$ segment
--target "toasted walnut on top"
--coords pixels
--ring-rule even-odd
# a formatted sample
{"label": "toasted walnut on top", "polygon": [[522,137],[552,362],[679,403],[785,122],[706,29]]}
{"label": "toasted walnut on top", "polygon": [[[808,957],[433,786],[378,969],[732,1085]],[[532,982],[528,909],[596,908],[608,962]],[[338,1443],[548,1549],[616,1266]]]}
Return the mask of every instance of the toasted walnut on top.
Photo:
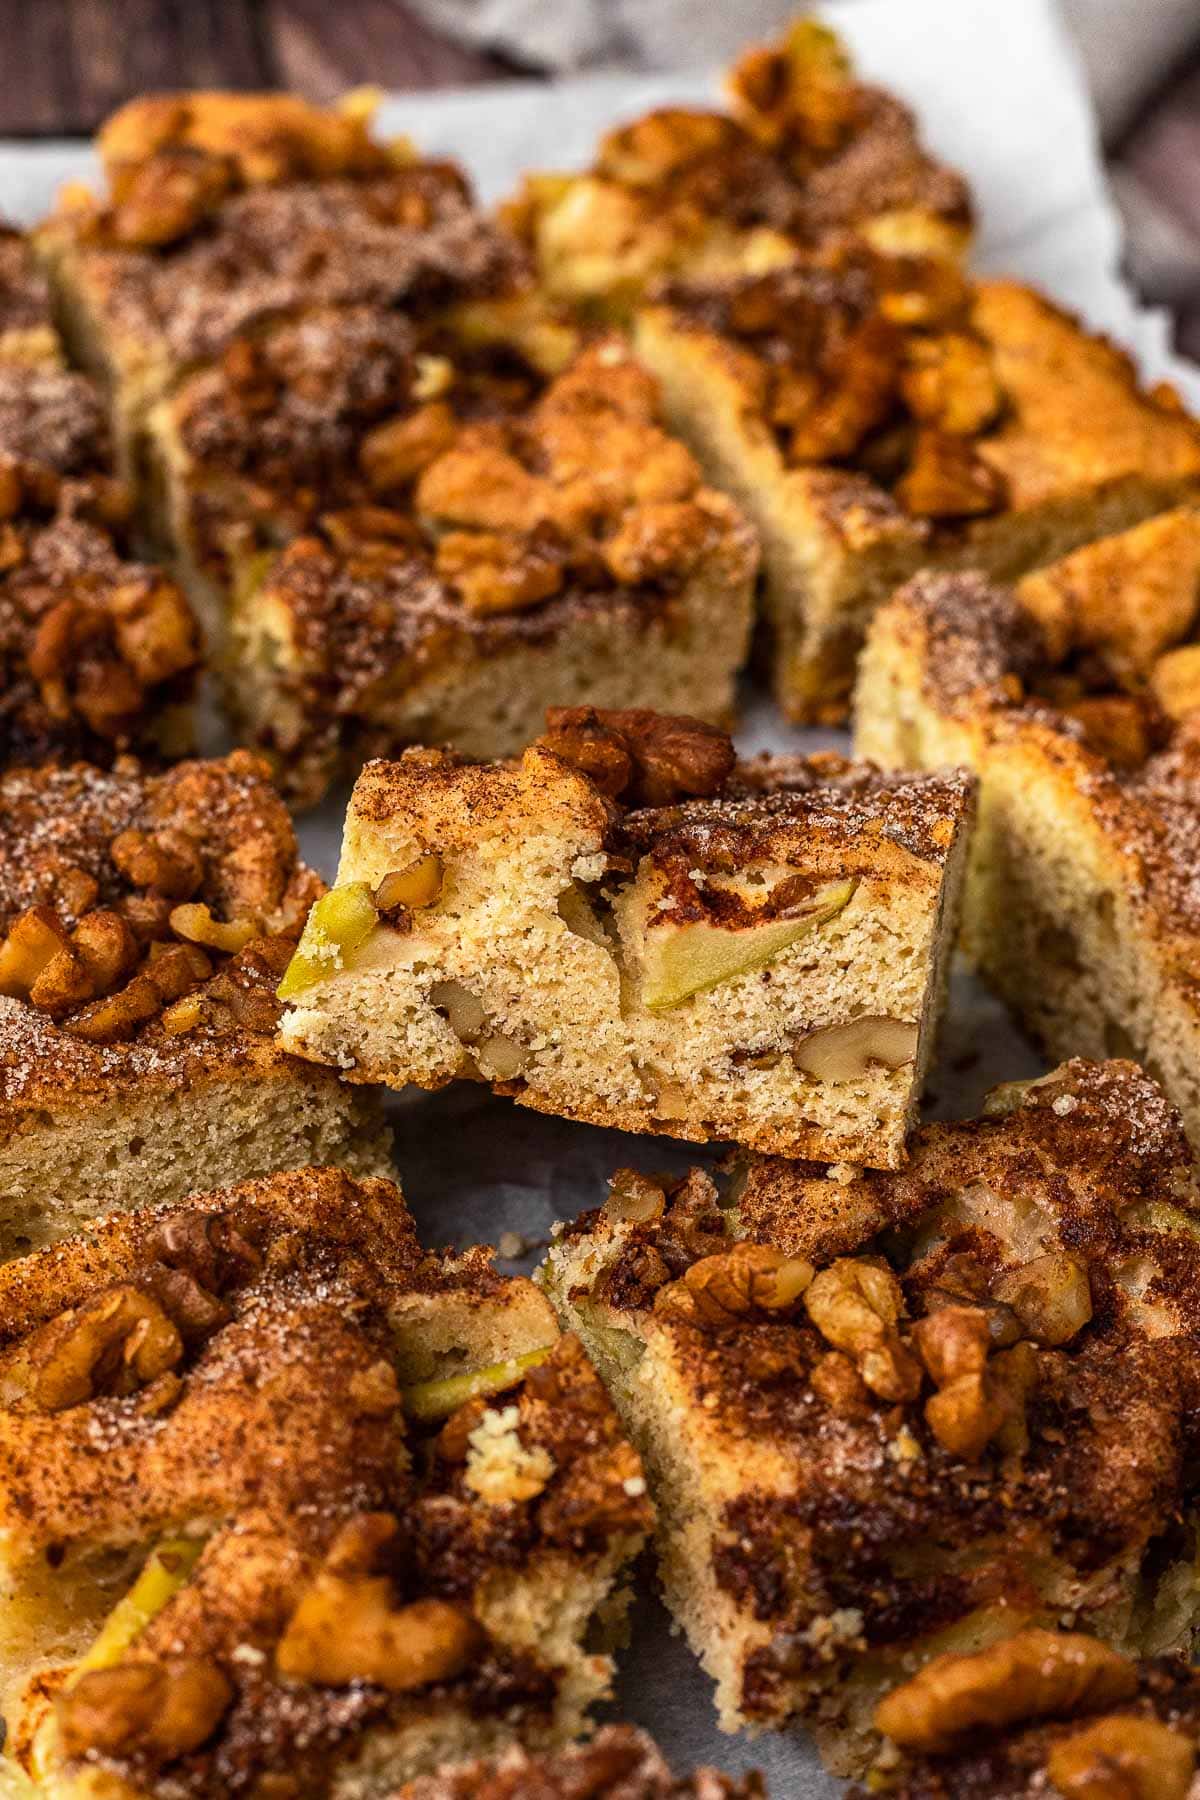
{"label": "toasted walnut on top", "polygon": [[[370,137],[373,103],[354,97],[340,108],[321,108],[290,94],[180,93],[143,96],[122,107],[101,129],[97,142],[109,184],[109,194],[100,201],[76,184],[64,190],[62,205],[88,240],[126,248],[164,248],[188,236],[206,223],[231,194],[251,188],[290,182],[374,177],[416,160],[404,141],[386,147]],[[448,177],[461,192],[463,178],[447,167]]]}
{"label": "toasted walnut on top", "polygon": [[437,540],[436,567],[472,612],[512,611],[545,600],[574,580],[589,586],[634,586],[683,579],[706,549],[714,527],[699,500],[700,470],[691,454],[657,425],[657,386],[615,338],[591,347],[551,386],[528,415],[465,425],[450,446],[425,467],[414,492],[417,511]]}
{"label": "toasted walnut on top", "polygon": [[147,776],[128,758],[107,774],[85,766],[10,771],[0,782],[10,821],[6,840],[0,840],[0,993],[21,999],[76,1037],[95,1044],[128,1040],[152,1024],[173,1035],[205,1026],[271,1031],[279,1014],[273,991],[321,883],[300,861],[289,817],[260,760],[241,750],[220,761],[182,763],[160,776]]}
{"label": "toasted walnut on top", "polygon": [[581,706],[548,708],[546,718],[547,730],[538,743],[587,775],[604,794],[629,806],[660,806],[686,798],[711,797],[719,792],[734,769],[736,755],[729,734],[691,717],[662,714],[646,709],[607,709]]}

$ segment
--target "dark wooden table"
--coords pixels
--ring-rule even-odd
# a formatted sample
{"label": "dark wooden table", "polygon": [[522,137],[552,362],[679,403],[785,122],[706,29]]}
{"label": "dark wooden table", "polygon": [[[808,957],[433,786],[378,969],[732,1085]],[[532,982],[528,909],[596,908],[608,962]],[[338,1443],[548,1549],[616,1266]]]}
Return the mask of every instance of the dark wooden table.
{"label": "dark wooden table", "polygon": [[[484,81],[515,73],[513,65],[453,44],[415,17],[401,0],[0,0],[0,136],[87,136],[114,107],[138,91],[182,86],[289,87],[322,101],[364,81],[400,91]],[[1129,234],[1130,273],[1144,296],[1170,306],[1176,317],[1180,348],[1200,359],[1200,16],[1194,52],[1108,148]]]}

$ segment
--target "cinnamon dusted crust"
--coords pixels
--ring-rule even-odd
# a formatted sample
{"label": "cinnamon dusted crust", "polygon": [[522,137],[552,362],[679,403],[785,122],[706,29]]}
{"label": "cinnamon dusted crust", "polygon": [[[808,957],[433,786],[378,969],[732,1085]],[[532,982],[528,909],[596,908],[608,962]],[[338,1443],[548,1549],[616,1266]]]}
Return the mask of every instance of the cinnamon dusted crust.
{"label": "cinnamon dusted crust", "polygon": [[538,1800],[749,1800],[766,1792],[756,1774],[737,1780],[706,1768],[676,1779],[655,1745],[644,1733],[628,1726],[607,1726],[587,1745],[578,1745],[552,1755],[532,1757],[516,1748],[494,1761],[446,1768],[409,1784],[394,1800],[525,1800],[536,1793]]}
{"label": "cinnamon dusted crust", "polygon": [[[1166,1800],[1186,1800],[1192,1786],[1200,1724],[1200,1677],[1180,1659],[1156,1659],[1133,1665],[1100,1664],[1101,1650],[1084,1641],[1079,1650],[1091,1659],[1090,1682],[1074,1695],[1065,1693],[1056,1673],[1060,1662],[1039,1649],[1046,1661],[1020,1668],[1020,1688],[998,1660],[948,1658],[929,1706],[923,1692],[916,1710],[907,1692],[899,1698],[898,1728],[951,1726],[943,1753],[911,1752],[879,1774],[869,1792],[885,1792],[899,1800],[1035,1800],[1049,1792],[1100,1791],[1114,1779]],[[980,1728],[981,1708],[998,1718],[996,1729]],[[1011,1690],[999,1697],[996,1684],[1007,1675]],[[857,1790],[850,1800],[864,1800],[868,1790]]]}
{"label": "cinnamon dusted crust", "polygon": [[160,775],[122,758],[108,772],[87,764],[11,769],[0,781],[0,1256],[58,1237],[101,1212],[143,1203],[148,1193],[181,1197],[209,1183],[321,1158],[366,1174],[386,1166],[386,1137],[369,1097],[351,1098],[332,1077],[320,1078],[274,1047],[277,985],[319,881],[300,861],[288,814],[253,757],[237,751],[222,761],[182,763]]}
{"label": "cinnamon dusted crust", "polygon": [[[548,732],[515,764],[472,765],[422,750],[365,767],[351,803],[338,889],[311,925],[287,981],[283,1040],[291,1050],[338,1065],[350,1079],[435,1085],[476,1072],[525,1105],[595,1122],[692,1138],[730,1138],[787,1155],[842,1154],[881,1167],[897,1163],[936,1025],[971,788],[955,776],[912,785],[830,758],[768,760],[736,769],[729,738],[697,722],[638,710],[552,709]],[[413,905],[388,913],[391,874],[402,898],[415,868],[429,873]],[[353,915],[353,937],[341,940],[339,919]]]}
{"label": "cinnamon dusted crust", "polygon": [[62,354],[58,337],[53,325],[48,285],[31,252],[26,235],[0,221],[0,362],[53,368],[61,364]]}
{"label": "cinnamon dusted crust", "polygon": [[717,1684],[725,1724],[809,1721],[834,1769],[862,1769],[870,1759],[869,1721],[877,1694],[937,1653],[1000,1641],[1025,1624],[1072,1622],[1134,1652],[1188,1651],[1197,1624],[1187,1525],[1179,1529],[1200,1359],[1200,1217],[1191,1156],[1178,1121],[1148,1078],[1132,1065],[1070,1063],[1042,1081],[997,1091],[989,1118],[918,1133],[908,1168],[897,1176],[824,1175],[841,1200],[820,1201],[816,1167],[751,1163],[726,1212],[710,1179],[697,1170],[681,1185],[625,1171],[614,1178],[610,1202],[562,1232],[544,1273],[557,1305],[588,1342],[651,1468],[667,1596]]}
{"label": "cinnamon dusted crust", "polygon": [[[527,363],[508,353],[416,358],[416,373],[445,370],[445,396],[408,407],[358,435],[357,461],[342,476],[344,506],[322,515],[319,530],[294,541],[261,575],[251,571],[234,600],[232,683],[235,711],[280,764],[292,793],[306,802],[318,797],[340,765],[414,741],[447,741],[475,755],[509,755],[529,740],[550,701],[642,700],[695,707],[703,716],[725,720],[733,709],[735,673],[745,655],[756,554],[751,532],[729,501],[702,486],[695,461],[658,425],[656,388],[616,339],[605,339],[579,356],[528,409],[520,405],[534,383]],[[302,465],[296,506],[306,506]]]}
{"label": "cinnamon dusted crust", "polygon": [[856,233],[890,247],[955,255],[964,247],[972,221],[966,183],[922,149],[912,116],[893,96],[855,80],[843,48],[829,30],[808,19],[794,26],[782,44],[749,51],[731,73],[731,112],[660,108],[603,138],[593,169],[582,175],[530,175],[502,216],[529,244],[551,293],[620,313],[655,279],[674,273],[716,274],[788,261],[801,249]]}
{"label": "cinnamon dusted crust", "polygon": [[[1192,1128],[1200,1116],[1193,1077],[1199,903],[1195,892],[1200,654],[1195,641],[1200,600],[1200,516],[1191,506],[1169,512],[1028,576],[1013,591],[991,587],[977,576],[921,576],[882,611],[864,659],[858,698],[858,741],[865,753],[933,767],[949,760],[974,766],[993,797],[976,850],[964,925],[968,948],[1052,1051],[1126,1046],[1156,1069]],[[998,883],[1008,883],[1008,899],[998,904]]]}
{"label": "cinnamon dusted crust", "polygon": [[896,586],[922,566],[975,566],[1007,579],[1193,495],[1200,477],[1200,434],[1170,389],[1141,390],[1130,359],[1031,290],[1007,281],[970,285],[946,264],[929,258],[893,259],[855,248],[817,263],[719,283],[677,285],[638,316],[637,350],[663,383],[667,417],[700,457],[709,476],[740,499],[763,534],[775,689],[793,717],[843,716],[857,649],[873,612]]}
{"label": "cinnamon dusted crust", "polygon": [[[579,1638],[650,1522],[639,1467],[576,1340],[559,1337],[547,1304],[529,1282],[500,1280],[482,1249],[453,1258],[422,1254],[397,1189],[311,1168],[106,1223],[86,1239],[4,1269],[0,1505],[11,1593],[3,1628],[10,1755],[46,1762],[71,1793],[137,1795],[240,1793],[282,1781],[298,1794],[382,1794],[453,1752],[488,1753],[518,1733],[536,1746],[573,1734],[611,1670],[606,1657],[583,1654]],[[149,1548],[168,1573],[132,1649],[121,1641],[73,1676],[72,1667]],[[423,1425],[422,1400],[443,1378],[503,1364],[489,1384]]]}
{"label": "cinnamon dusted crust", "polygon": [[[151,96],[116,114],[99,138],[109,186],[100,198],[74,191],[38,235],[76,353],[117,376],[132,377],[139,359],[158,357],[175,369],[215,357],[236,333],[258,320],[307,306],[498,292],[523,279],[516,249],[473,211],[465,178],[453,164],[419,160],[406,145],[384,146],[369,137],[369,113],[316,108],[292,96]],[[163,370],[151,382],[161,392]]]}

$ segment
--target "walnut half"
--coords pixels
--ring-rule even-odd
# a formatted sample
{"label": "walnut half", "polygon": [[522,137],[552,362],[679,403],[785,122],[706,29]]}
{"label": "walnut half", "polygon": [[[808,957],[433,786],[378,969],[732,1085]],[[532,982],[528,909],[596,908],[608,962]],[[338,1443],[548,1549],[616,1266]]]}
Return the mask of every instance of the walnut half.
{"label": "walnut half", "polygon": [[875,1711],[876,1728],[906,1750],[933,1753],[946,1752],[979,1731],[999,1729],[1018,1722],[1090,1711],[1130,1699],[1138,1689],[1135,1667],[1124,1657],[1090,1636],[1029,1628],[971,1655],[950,1654],[937,1657],[910,1679],[886,1695]]}

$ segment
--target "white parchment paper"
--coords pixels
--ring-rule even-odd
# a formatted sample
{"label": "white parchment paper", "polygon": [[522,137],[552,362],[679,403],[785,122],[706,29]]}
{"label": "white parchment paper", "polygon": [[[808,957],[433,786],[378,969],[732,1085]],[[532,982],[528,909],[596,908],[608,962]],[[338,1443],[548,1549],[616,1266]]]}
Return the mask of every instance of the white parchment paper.
{"label": "white parchment paper", "polygon": [[[893,88],[918,109],[932,146],[969,175],[981,212],[977,267],[1035,280],[1135,353],[1147,377],[1175,380],[1191,404],[1200,408],[1200,370],[1171,357],[1164,318],[1140,308],[1120,277],[1120,230],[1099,159],[1094,117],[1073,47],[1051,0],[834,0],[824,10],[848,40],[863,71]],[[552,1223],[599,1202],[607,1174],[622,1163],[683,1169],[696,1154],[667,1140],[638,1139],[543,1117],[462,1084],[436,1096],[399,1096],[393,1103],[397,1167],[423,1233],[429,1242],[494,1241],[505,1230],[544,1240]],[[382,129],[408,131],[422,147],[462,158],[488,201],[510,192],[524,168],[583,166],[601,130],[656,103],[706,101],[718,92],[715,79],[702,73],[675,77],[600,77],[553,86],[521,84],[387,100],[380,116]],[[638,1600],[633,1641],[621,1659],[618,1710],[652,1730],[681,1767],[708,1759],[732,1770],[763,1766],[777,1800],[822,1800],[839,1792],[801,1732],[750,1741],[723,1737],[714,1726],[708,1680],[670,1627],[647,1578]],[[995,1081],[1038,1072],[1040,1064],[994,1000],[960,968],[928,1103],[932,1115],[966,1116]],[[90,153],[72,144],[0,145],[0,214],[30,222],[45,212],[60,181],[93,173]],[[748,693],[740,744],[747,750],[845,745],[844,735],[790,731],[762,697]],[[304,851],[330,877],[336,866],[344,794],[301,824]]]}

